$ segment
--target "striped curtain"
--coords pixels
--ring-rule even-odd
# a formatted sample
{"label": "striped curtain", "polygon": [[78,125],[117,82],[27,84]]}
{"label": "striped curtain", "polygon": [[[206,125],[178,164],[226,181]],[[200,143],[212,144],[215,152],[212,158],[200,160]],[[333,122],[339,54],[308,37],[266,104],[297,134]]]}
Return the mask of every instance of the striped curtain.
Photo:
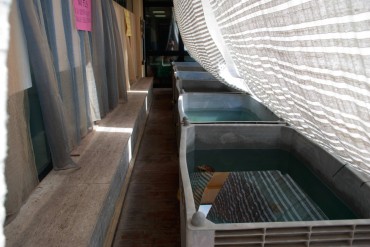
{"label": "striped curtain", "polygon": [[[70,157],[70,152],[77,146],[92,126],[94,121],[99,120],[118,105],[119,100],[125,101],[127,98],[122,47],[112,1],[108,0],[98,1],[93,1],[93,32],[78,31],[75,26],[73,1],[57,0],[13,0],[10,20],[10,31],[12,44],[9,48],[9,55],[7,59],[9,71],[13,73],[8,79],[9,95],[7,106],[9,116],[8,123],[8,145],[9,149],[6,161],[6,180],[8,188],[6,204],[7,223],[14,218],[23,203],[38,184],[34,152],[30,138],[28,102],[25,89],[32,85],[38,93],[47,140],[52,158],[54,170],[60,170],[78,167]],[[4,49],[0,52],[2,56],[6,47],[4,42]]]}
{"label": "striped curtain", "polygon": [[[261,0],[257,1],[223,0],[194,0],[186,1],[174,0],[177,21],[185,44],[192,56],[213,74],[223,78],[224,82],[253,93],[267,106],[299,131],[337,157],[358,170],[370,174],[370,6],[369,0]],[[241,80],[244,87],[240,85]],[[215,51],[216,46],[219,52]]]}

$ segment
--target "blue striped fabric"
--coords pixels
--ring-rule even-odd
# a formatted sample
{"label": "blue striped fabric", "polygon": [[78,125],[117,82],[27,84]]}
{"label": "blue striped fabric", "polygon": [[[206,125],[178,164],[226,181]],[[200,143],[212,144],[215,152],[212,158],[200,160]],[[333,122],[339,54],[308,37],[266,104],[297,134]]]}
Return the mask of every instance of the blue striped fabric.
{"label": "blue striped fabric", "polygon": [[208,183],[212,177],[213,173],[214,172],[195,172],[190,174],[190,178],[192,189],[194,200],[195,206],[197,211],[200,205],[203,193]]}
{"label": "blue striped fabric", "polygon": [[279,171],[250,171],[246,172],[232,172],[223,186],[216,198],[207,216],[208,219],[215,223],[233,223],[256,222],[275,222],[298,221],[326,220],[327,218],[323,212],[297,185],[288,174],[283,174]]}

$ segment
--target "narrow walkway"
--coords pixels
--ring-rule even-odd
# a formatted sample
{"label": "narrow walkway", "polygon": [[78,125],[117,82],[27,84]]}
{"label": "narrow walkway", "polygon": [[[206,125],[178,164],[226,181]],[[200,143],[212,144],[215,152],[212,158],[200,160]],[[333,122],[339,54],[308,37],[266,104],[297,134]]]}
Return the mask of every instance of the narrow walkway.
{"label": "narrow walkway", "polygon": [[153,101],[138,154],[118,225],[113,245],[115,247],[121,246],[124,247],[152,247],[157,246],[170,247],[180,246],[180,232],[179,203],[177,199],[178,181],[179,174],[178,169],[178,160],[176,142],[175,129],[173,123],[171,98],[172,100],[172,91],[169,89],[154,89]]}

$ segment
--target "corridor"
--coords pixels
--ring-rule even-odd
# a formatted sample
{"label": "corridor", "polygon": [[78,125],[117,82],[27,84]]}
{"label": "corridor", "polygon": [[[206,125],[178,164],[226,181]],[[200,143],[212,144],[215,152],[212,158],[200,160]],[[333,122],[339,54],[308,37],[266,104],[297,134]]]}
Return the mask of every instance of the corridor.
{"label": "corridor", "polygon": [[177,200],[178,180],[178,157],[177,152],[175,130],[173,122],[172,103],[171,104],[172,94],[171,89],[153,89],[153,102],[141,142],[121,214],[113,243],[114,247],[122,246],[127,247],[148,247],[161,246],[165,247],[170,246],[180,246],[180,232],[179,201]]}

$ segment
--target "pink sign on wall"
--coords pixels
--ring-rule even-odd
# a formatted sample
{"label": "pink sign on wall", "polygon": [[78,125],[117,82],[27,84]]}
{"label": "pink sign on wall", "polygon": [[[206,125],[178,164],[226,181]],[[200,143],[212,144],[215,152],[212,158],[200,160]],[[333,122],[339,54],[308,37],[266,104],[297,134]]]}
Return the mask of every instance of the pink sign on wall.
{"label": "pink sign on wall", "polygon": [[74,7],[76,26],[77,30],[90,31],[92,30],[92,24],[91,15],[92,17],[91,10],[91,0],[74,0]]}

